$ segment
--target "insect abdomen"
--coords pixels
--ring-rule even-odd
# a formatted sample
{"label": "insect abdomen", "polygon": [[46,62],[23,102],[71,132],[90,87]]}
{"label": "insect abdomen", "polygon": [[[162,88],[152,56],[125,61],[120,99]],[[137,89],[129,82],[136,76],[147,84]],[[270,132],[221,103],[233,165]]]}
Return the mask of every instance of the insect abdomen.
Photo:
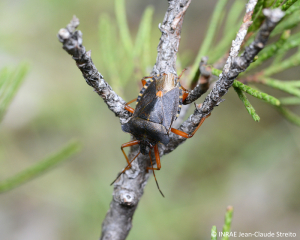
{"label": "insect abdomen", "polygon": [[136,104],[138,104],[145,91],[149,86],[155,79],[156,78],[153,78],[148,81],[147,82],[143,87],[140,92],[137,99]]}

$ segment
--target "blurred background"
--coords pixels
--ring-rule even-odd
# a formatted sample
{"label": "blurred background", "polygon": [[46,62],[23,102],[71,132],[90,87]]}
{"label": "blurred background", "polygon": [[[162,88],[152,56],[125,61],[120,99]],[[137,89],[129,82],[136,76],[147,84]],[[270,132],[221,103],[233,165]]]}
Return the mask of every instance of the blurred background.
{"label": "blurred background", "polygon": [[[0,195],[0,239],[7,240],[64,240],[99,239],[102,221],[109,207],[113,187],[108,186],[125,165],[125,160],[120,149],[121,144],[129,141],[129,135],[122,131],[119,121],[108,109],[101,99],[86,83],[71,57],[64,51],[56,36],[59,29],[65,27],[75,14],[80,20],[79,28],[83,33],[83,45],[92,52],[93,61],[108,83],[114,85],[101,58],[100,44],[102,37],[99,33],[99,18],[105,14],[115,22],[114,1],[70,0],[57,1],[17,0],[0,0],[0,66],[15,66],[23,60],[30,64],[29,72],[0,126],[0,180],[16,174],[62,146],[70,139],[78,139],[83,145],[81,152],[56,168],[20,187]],[[239,232],[293,232],[300,236],[300,160],[300,129],[287,121],[272,107],[256,99],[249,97],[261,119],[259,123],[253,121],[232,88],[225,97],[226,101],[213,111],[212,115],[199,130],[195,136],[169,155],[163,157],[161,171],[155,173],[166,198],[162,198],[152,177],[149,182],[133,220],[133,226],[128,239],[209,239],[211,226],[216,224],[219,231],[222,227],[226,207],[231,204],[234,208],[232,230]],[[186,14],[183,26],[179,57],[190,56],[182,68],[192,64],[207,28],[216,0],[210,1],[193,1]],[[128,22],[132,36],[136,35],[140,20],[146,7],[151,4],[154,9],[150,49],[150,59],[152,66],[155,62],[157,46],[160,34],[157,26],[163,19],[167,6],[167,1],[149,0],[145,1],[127,0],[126,5]],[[134,78],[122,87],[116,86],[115,91],[128,101],[137,96],[139,87],[137,83],[145,75],[136,73]],[[280,79],[298,79],[300,72],[299,66],[276,76]],[[300,108],[292,109],[299,114]],[[121,44],[119,39],[115,39],[116,44]]]}

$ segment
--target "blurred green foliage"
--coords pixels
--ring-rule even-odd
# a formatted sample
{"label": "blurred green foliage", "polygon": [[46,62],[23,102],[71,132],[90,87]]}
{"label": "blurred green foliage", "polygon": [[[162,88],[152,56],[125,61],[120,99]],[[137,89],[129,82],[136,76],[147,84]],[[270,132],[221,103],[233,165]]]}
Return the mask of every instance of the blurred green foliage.
{"label": "blurred green foliage", "polygon": [[[256,6],[253,15],[253,22],[248,31],[246,38],[249,36],[252,42],[258,29],[262,24],[265,18],[262,12],[262,9],[268,7],[276,8],[282,5],[281,9],[285,11],[290,11],[275,28],[271,35],[270,42],[277,34],[281,34],[280,39],[268,45],[259,53],[255,62],[242,74],[235,80],[233,85],[239,97],[244,104],[248,112],[256,122],[260,120],[260,119],[255,110],[243,92],[245,92],[253,96],[276,106],[279,111],[286,119],[299,126],[300,118],[294,114],[291,115],[289,110],[281,106],[279,100],[272,96],[251,87],[243,84],[238,80],[240,79],[248,83],[251,82],[263,84],[286,92],[299,97],[299,80],[291,81],[290,82],[268,78],[269,76],[277,74],[293,67],[296,67],[300,65],[300,53],[299,49],[300,45],[299,36],[299,32],[294,32],[291,35],[291,29],[299,25],[299,21],[300,11],[298,7],[300,1],[288,1],[283,4],[283,1],[264,1],[260,0]],[[255,70],[267,60],[274,57],[272,63],[262,71]],[[291,48],[298,48],[298,50],[291,56],[283,61],[280,61],[287,53]],[[222,71],[214,68],[213,67],[212,72],[215,76],[219,76]],[[221,56],[226,55],[226,50],[224,49]],[[250,40],[246,41],[249,45]],[[230,21],[228,17],[227,22]],[[298,101],[294,101],[295,104]]]}
{"label": "blurred green foliage", "polygon": [[234,2],[229,11],[226,17],[225,26],[223,29],[221,39],[215,43],[216,46],[212,48],[208,48],[209,63],[214,63],[222,57],[225,51],[226,52],[230,48],[232,39],[234,39],[239,28],[241,23],[240,19],[245,10],[245,6],[243,2],[241,1],[234,1]]}
{"label": "blurred green foliage", "polygon": [[24,79],[25,76],[28,70],[28,65],[26,64],[21,64],[15,69],[9,69],[5,67],[0,70],[0,123],[10,103],[17,92]]}
{"label": "blurred green foliage", "polygon": [[[0,193],[5,192],[17,187],[43,173],[59,163],[65,160],[79,150],[80,145],[77,141],[73,141],[66,146],[64,148],[53,154],[44,160],[40,161],[36,164],[11,177],[4,180],[0,181]],[[13,98],[17,93],[21,85],[25,78],[26,74],[28,70],[28,65],[24,63],[19,65],[16,69],[4,67],[0,71],[0,123],[9,105]]]}
{"label": "blurred green foliage", "polygon": [[[155,54],[150,52],[150,40],[152,24],[153,12],[154,11],[152,7],[147,7],[140,21],[135,42],[133,43],[126,17],[125,4],[124,0],[115,0],[115,9],[116,23],[106,14],[101,14],[99,22],[99,34],[101,54],[101,61],[105,69],[107,69],[106,76],[107,79],[111,79],[113,88],[119,90],[122,94],[122,89],[128,84],[130,79],[149,74],[149,70],[151,67],[151,57],[155,59]],[[117,38],[121,40],[121,44],[118,44]]]}
{"label": "blurred green foliage", "polygon": [[[113,89],[124,88],[130,78],[142,75],[147,75],[147,70],[150,66],[149,48],[150,44],[151,26],[153,10],[150,6],[144,12],[136,38],[135,44],[133,44],[129,29],[127,22],[124,0],[115,0],[115,13],[117,21],[115,24],[105,13],[100,19],[99,32],[103,63],[109,71],[108,77],[113,80]],[[222,40],[215,44],[216,48],[209,47],[214,43],[217,33],[223,24],[224,11],[227,1],[219,0],[215,7],[207,32],[190,71],[188,78],[192,83],[197,83],[199,74],[198,66],[200,61],[203,56],[209,56],[209,60],[212,65],[226,54],[231,41],[235,37],[235,32],[240,23],[237,18],[244,12],[244,5],[239,1],[235,1],[228,14],[224,26],[224,36]],[[259,54],[257,59],[242,76],[246,74],[251,70],[257,68],[268,59],[274,56],[280,51],[280,55],[284,56],[289,49],[300,46],[298,39],[298,33],[291,34],[289,30],[298,25],[298,19],[300,15],[300,10],[294,9],[292,15],[282,21],[275,29],[271,36],[281,33],[281,38],[274,43],[270,44]],[[258,1],[253,14],[253,22],[248,32],[248,36],[255,35],[255,33],[261,25],[265,18],[262,12],[262,8],[271,7],[275,8],[281,6],[284,1]],[[274,62],[260,74],[260,78],[278,73],[300,64],[299,54],[295,54],[283,62],[278,63]],[[236,81],[235,80],[234,87],[276,106],[280,105],[279,100],[270,95]],[[244,94],[239,91],[237,91],[239,97],[243,102],[247,110],[255,121],[260,120],[253,107]],[[264,80],[259,82],[290,93],[299,91],[297,89],[287,90],[291,88],[284,82],[278,81],[277,87],[267,83],[271,81]],[[286,2],[282,9],[286,12],[294,3],[299,4],[299,1]],[[122,45],[117,46],[116,41],[120,37]],[[217,77],[220,72],[213,68],[213,72]],[[256,74],[250,71],[250,76]],[[235,24],[237,28],[232,28]]]}
{"label": "blurred green foliage", "polygon": [[244,104],[244,105],[246,108],[248,112],[252,117],[252,118],[255,119],[253,120],[258,122],[260,119],[260,118],[256,113],[254,108],[249,101],[246,96],[240,88],[236,86],[234,86],[234,89],[237,93],[240,99]]}
{"label": "blurred green foliage", "polygon": [[42,174],[55,166],[61,162],[65,161],[68,158],[80,150],[80,145],[78,141],[72,141],[65,146],[60,150],[43,160],[41,160],[36,164],[13,176],[0,182],[0,193],[2,193],[10,190],[17,187]]}
{"label": "blurred green foliage", "polygon": [[[227,0],[219,0],[216,5],[213,12],[208,29],[202,44],[199,50],[193,65],[192,65],[190,74],[189,79],[189,80],[193,79],[194,75],[195,75],[198,69],[198,67],[202,57],[207,55],[208,50],[209,50],[212,43],[217,30],[218,26],[222,24],[222,14],[224,11],[225,6],[227,2]],[[235,20],[228,19],[228,21],[233,21]],[[234,8],[238,8],[236,4]]]}
{"label": "blurred green foliage", "polygon": [[[231,225],[233,214],[233,207],[229,206],[228,205],[227,210],[225,216],[225,222],[223,226],[222,233],[222,240],[228,240],[229,238],[228,236],[230,235]],[[211,230],[211,240],[217,240],[218,235],[217,228],[216,226],[213,226]]]}

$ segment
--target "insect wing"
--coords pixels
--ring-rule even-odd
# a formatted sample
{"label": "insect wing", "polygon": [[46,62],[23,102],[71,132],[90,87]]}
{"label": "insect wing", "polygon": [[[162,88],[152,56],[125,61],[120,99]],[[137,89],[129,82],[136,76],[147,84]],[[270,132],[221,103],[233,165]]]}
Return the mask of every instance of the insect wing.
{"label": "insect wing", "polygon": [[163,106],[162,102],[160,98],[155,97],[149,104],[139,112],[138,117],[149,121],[155,123],[162,124],[164,115],[163,112]]}
{"label": "insect wing", "polygon": [[177,112],[178,111],[179,99],[180,90],[178,88],[174,88],[162,96],[163,114],[164,114],[163,119],[162,125],[167,129],[169,129],[176,118]]}
{"label": "insect wing", "polygon": [[136,107],[134,114],[135,116],[139,115],[141,111],[151,103],[156,97],[156,82],[154,81],[152,82],[150,82],[149,86],[145,89]]}

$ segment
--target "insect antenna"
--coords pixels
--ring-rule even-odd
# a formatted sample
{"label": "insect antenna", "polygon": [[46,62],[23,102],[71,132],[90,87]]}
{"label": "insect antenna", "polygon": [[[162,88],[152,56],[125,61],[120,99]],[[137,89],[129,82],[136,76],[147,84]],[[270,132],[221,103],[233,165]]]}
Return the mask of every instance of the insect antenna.
{"label": "insect antenna", "polygon": [[149,151],[149,153],[150,161],[153,173],[156,183],[158,189],[163,197],[165,197],[160,188],[157,180],[155,174],[155,170],[154,170],[151,158],[151,151]]}
{"label": "insect antenna", "polygon": [[188,68],[184,68],[181,73],[180,76],[179,76],[177,81],[179,81],[179,80],[183,74],[187,69]]}
{"label": "insect antenna", "polygon": [[137,158],[140,153],[140,150],[138,153],[130,162],[123,170],[120,174],[119,172],[119,174],[116,178],[110,185],[113,185],[116,181],[126,170],[131,169],[129,167],[132,162]]}

